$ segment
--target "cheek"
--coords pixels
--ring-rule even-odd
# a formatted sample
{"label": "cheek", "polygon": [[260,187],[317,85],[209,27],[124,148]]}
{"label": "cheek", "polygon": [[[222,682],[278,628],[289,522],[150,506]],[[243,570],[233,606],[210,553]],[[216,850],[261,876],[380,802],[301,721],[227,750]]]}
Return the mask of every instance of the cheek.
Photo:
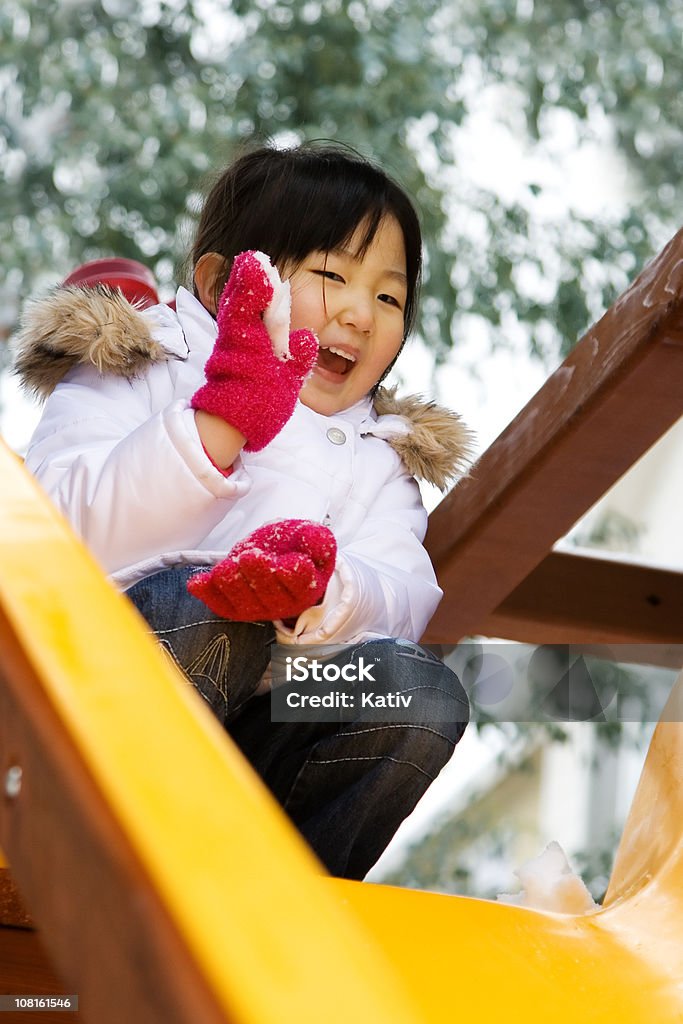
{"label": "cheek", "polygon": [[382,364],[382,372],[394,361],[401,349],[403,341],[403,331],[402,328],[399,330],[393,330],[391,339],[383,348],[382,354],[379,360]]}
{"label": "cheek", "polygon": [[321,287],[316,281],[311,285],[297,287],[293,281],[291,295],[290,329],[295,330],[305,327],[315,330],[321,326],[324,318],[324,306]]}

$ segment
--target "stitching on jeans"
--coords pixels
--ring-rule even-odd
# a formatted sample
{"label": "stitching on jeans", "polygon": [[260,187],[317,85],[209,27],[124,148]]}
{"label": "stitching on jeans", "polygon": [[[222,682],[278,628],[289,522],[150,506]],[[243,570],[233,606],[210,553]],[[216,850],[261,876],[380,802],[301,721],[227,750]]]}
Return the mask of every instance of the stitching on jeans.
{"label": "stitching on jeans", "polygon": [[159,636],[171,633],[175,633],[198,626],[211,624],[216,621],[212,619],[208,619],[190,623],[185,623],[175,627],[171,627],[164,629],[153,630],[154,633]]}
{"label": "stitching on jeans", "polygon": [[[214,618],[211,619],[199,620],[189,623],[185,623],[175,627],[171,627],[166,629],[153,630],[151,631],[157,635],[161,635],[167,633],[172,633],[202,625],[213,624],[217,624],[217,620]],[[264,628],[262,623],[251,623],[251,625],[258,625]]]}
{"label": "stitching on jeans", "polygon": [[409,761],[395,758],[388,755],[378,755],[374,756],[352,757],[316,760],[309,759],[305,765],[318,765],[356,761],[380,761],[385,760],[413,767],[419,772],[427,777],[433,782],[437,776],[433,776],[418,765]]}
{"label": "stitching on jeans", "polygon": [[435,782],[436,777],[427,772],[419,766],[409,761],[402,760],[385,755],[379,755],[375,756],[353,757],[319,760],[315,760],[307,759],[300,769],[282,805],[283,809],[286,811],[288,807],[302,775],[305,769],[310,765],[320,765],[356,761],[381,761],[386,760],[399,764],[403,764],[414,768],[420,773],[427,777],[431,782]]}
{"label": "stitching on jeans", "polygon": [[386,729],[403,729],[407,728],[420,729],[442,738],[454,748],[457,744],[451,738],[428,726],[415,723],[399,723],[393,724],[387,723],[370,728],[360,729],[352,731],[344,731],[335,735],[340,736],[353,736],[382,731]]}
{"label": "stitching on jeans", "polygon": [[[313,760],[312,755],[323,740],[321,739],[312,747],[311,756],[301,766],[282,804],[285,811],[307,766],[311,764],[326,764],[357,760],[389,760],[399,764],[405,764],[413,767],[432,781],[436,778],[414,763],[394,758],[388,755],[381,755],[318,760]],[[362,730],[352,733],[341,731],[324,740],[335,739],[343,736],[361,734],[365,732],[371,732],[380,731],[391,728],[406,728],[403,724],[388,724]],[[422,728],[432,732],[444,739],[454,748],[457,744],[441,734],[424,726],[409,725],[410,728]]]}
{"label": "stitching on jeans", "polygon": [[462,703],[462,701],[452,693],[452,691],[433,685],[429,684],[424,686],[416,686],[405,689],[404,693],[417,692],[428,690],[435,690],[446,695],[455,701]]}

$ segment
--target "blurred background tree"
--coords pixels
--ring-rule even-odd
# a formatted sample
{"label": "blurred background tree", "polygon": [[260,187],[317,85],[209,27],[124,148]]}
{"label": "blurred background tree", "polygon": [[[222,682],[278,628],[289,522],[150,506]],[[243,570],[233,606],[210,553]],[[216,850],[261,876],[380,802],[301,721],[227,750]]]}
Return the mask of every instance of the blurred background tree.
{"label": "blurred background tree", "polygon": [[[553,359],[565,352],[674,230],[680,215],[677,194],[683,151],[679,144],[683,106],[678,72],[683,0],[660,5],[639,0],[557,0],[552,5],[516,0],[276,0],[4,0],[0,13],[3,65],[0,71],[0,166],[3,216],[0,228],[0,325],[7,334],[26,295],[54,282],[80,262],[101,255],[131,256],[148,263],[169,295],[209,171],[226,163],[239,143],[250,137],[341,139],[382,163],[416,198],[426,230],[427,276],[420,328],[438,363],[474,316],[484,322],[491,345],[503,344],[515,331],[538,355]],[[594,165],[616,184],[601,210],[589,177]]]}

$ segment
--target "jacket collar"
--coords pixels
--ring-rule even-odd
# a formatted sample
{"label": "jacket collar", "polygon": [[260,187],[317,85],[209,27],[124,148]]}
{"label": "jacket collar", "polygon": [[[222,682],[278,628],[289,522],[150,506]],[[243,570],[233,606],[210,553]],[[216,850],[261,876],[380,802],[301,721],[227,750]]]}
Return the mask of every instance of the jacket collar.
{"label": "jacket collar", "polygon": [[[176,311],[177,319],[184,330],[194,337],[198,335],[205,336],[212,346],[217,334],[217,324],[215,319],[196,297],[189,291],[182,286],[177,289],[176,300]],[[151,313],[161,307],[154,307],[149,312]]]}

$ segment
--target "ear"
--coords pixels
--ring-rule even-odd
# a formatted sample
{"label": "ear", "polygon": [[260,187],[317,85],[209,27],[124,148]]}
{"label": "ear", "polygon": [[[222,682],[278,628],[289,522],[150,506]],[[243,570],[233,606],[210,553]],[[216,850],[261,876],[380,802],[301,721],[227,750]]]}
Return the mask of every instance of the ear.
{"label": "ear", "polygon": [[206,309],[215,316],[216,312],[216,284],[220,277],[225,274],[227,267],[227,260],[217,252],[210,252],[202,255],[196,265],[194,272],[195,289],[200,300]]}

